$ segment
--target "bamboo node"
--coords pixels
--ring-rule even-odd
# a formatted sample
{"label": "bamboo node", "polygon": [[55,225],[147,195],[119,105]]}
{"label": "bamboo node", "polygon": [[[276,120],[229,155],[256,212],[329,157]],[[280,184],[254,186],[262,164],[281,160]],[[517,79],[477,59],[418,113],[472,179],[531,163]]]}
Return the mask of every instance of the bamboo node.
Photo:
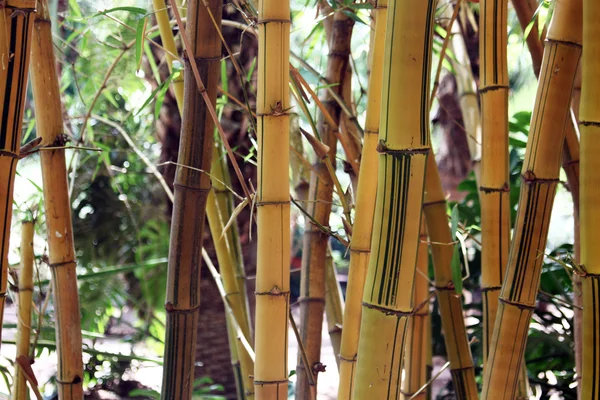
{"label": "bamboo node", "polygon": [[526,170],[522,175],[522,177],[526,184],[541,183],[558,183],[560,179],[556,178],[538,178],[532,170]]}
{"label": "bamboo node", "polygon": [[263,292],[259,292],[255,291],[255,295],[258,296],[281,296],[288,297],[290,293],[289,291],[285,291],[281,290],[282,289],[275,285],[270,291]]}
{"label": "bamboo node", "polygon": [[414,315],[414,310],[408,311],[404,311],[396,310],[382,306],[377,305],[368,303],[366,302],[362,302],[362,305],[367,308],[379,311],[389,316],[395,316],[400,318],[403,317],[408,317]]}
{"label": "bamboo node", "polygon": [[315,362],[312,367],[313,372],[316,373],[322,372],[326,372],[326,365],[320,362]]}
{"label": "bamboo node", "polygon": [[177,314],[191,314],[199,310],[200,309],[200,305],[199,304],[195,306],[188,309],[177,309],[175,305],[171,302],[167,302],[165,305],[165,309],[167,313],[172,314],[170,313]]}
{"label": "bamboo node", "polygon": [[256,24],[265,24],[273,22],[286,23],[291,24],[291,20],[289,19],[282,19],[270,18],[268,19],[261,19],[257,20]]}
{"label": "bamboo node", "polygon": [[356,363],[357,359],[357,358],[356,354],[353,358],[347,358],[343,356],[340,354],[338,354],[338,357],[340,361],[345,362],[352,363]]}
{"label": "bamboo node", "polygon": [[509,86],[507,85],[503,85],[497,84],[495,85],[490,85],[479,89],[479,94],[483,94],[487,92],[498,90],[509,90]]}
{"label": "bamboo node", "polygon": [[47,265],[51,268],[55,268],[63,266],[65,266],[76,263],[75,260],[69,260],[65,261],[52,263],[47,262]]}
{"label": "bamboo node", "polygon": [[61,133],[56,136],[50,147],[62,147],[66,145],[70,140],[69,136],[63,133]]}
{"label": "bamboo node", "polygon": [[298,298],[297,302],[300,303],[308,303],[312,302],[316,303],[320,303],[324,304],[325,302],[325,298],[316,297],[302,296]]}
{"label": "bamboo node", "polygon": [[510,190],[508,183],[504,183],[502,187],[496,188],[483,186],[479,186],[479,190],[484,193],[486,194],[495,193],[509,192]]}
{"label": "bamboo node", "polygon": [[600,127],[600,121],[590,121],[580,120],[579,123],[579,125],[584,126]]}
{"label": "bamboo node", "polygon": [[428,155],[430,151],[430,147],[415,148],[409,149],[390,149],[387,145],[383,140],[379,140],[378,144],[376,148],[377,152],[381,154],[394,155],[407,155],[409,156],[414,155]]}
{"label": "bamboo node", "polygon": [[498,301],[504,304],[510,305],[523,310],[528,310],[532,311],[536,309],[535,305],[529,305],[520,303],[499,297]]}
{"label": "bamboo node", "polygon": [[77,375],[72,379],[74,380],[70,381],[64,381],[57,378],[56,381],[58,383],[62,385],[77,385],[82,383],[83,381],[81,377]]}
{"label": "bamboo node", "polygon": [[254,385],[264,386],[267,385],[277,385],[285,383],[286,385],[289,381],[286,379],[284,380],[280,380],[264,381],[260,381],[254,380]]}

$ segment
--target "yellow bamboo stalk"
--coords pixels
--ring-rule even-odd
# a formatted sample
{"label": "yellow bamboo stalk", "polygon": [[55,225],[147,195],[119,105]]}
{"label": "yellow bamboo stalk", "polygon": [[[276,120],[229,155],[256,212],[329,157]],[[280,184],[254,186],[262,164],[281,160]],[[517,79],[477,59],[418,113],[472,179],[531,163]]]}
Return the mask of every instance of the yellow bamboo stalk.
{"label": "yellow bamboo stalk", "polygon": [[482,0],[480,7],[480,58],[481,62],[480,79],[480,94],[482,121],[482,150],[481,175],[479,191],[481,204],[482,276],[483,306],[483,332],[484,363],[487,357],[497,308],[499,291],[502,284],[508,258],[510,235],[509,163],[508,162],[508,94],[509,88],[507,62],[507,8],[508,0]]}
{"label": "yellow bamboo stalk", "polygon": [[582,381],[581,398],[586,399],[600,399],[600,254],[597,241],[600,233],[600,214],[598,208],[600,197],[600,160],[597,155],[599,149],[598,134],[600,130],[600,92],[597,80],[600,73],[600,44],[598,40],[600,29],[598,22],[600,15],[600,5],[597,1],[583,0],[583,33],[582,82],[580,111],[581,153],[581,186],[580,201],[581,223],[581,256],[583,307],[583,340]]}
{"label": "yellow bamboo stalk", "polygon": [[427,326],[429,319],[429,282],[428,277],[429,257],[428,244],[425,219],[424,221],[424,214],[421,219],[421,228],[415,280],[415,285],[413,294],[414,298],[414,304],[418,308],[409,323],[406,342],[406,346],[404,358],[404,378],[401,399],[426,400],[426,391],[422,391],[414,397],[415,393],[428,381],[427,376],[427,357],[428,353],[427,344]]}
{"label": "yellow bamboo stalk", "polygon": [[511,399],[515,396],[530,320],[534,310],[540,279],[551,211],[559,176],[560,162],[564,139],[564,126],[569,120],[570,96],[564,95],[571,92],[581,52],[581,0],[557,1],[548,32],[537,93],[522,173],[521,193],[517,218],[506,275],[499,298],[498,311],[487,364],[484,370],[484,382],[482,399]]}
{"label": "yellow bamboo stalk", "polygon": [[[208,196],[206,210],[210,229],[214,244],[223,285],[234,316],[246,338],[251,339],[250,325],[247,300],[245,288],[245,277],[243,273],[243,263],[237,233],[237,226],[234,222],[225,232],[225,227],[233,213],[230,200],[231,194],[224,184],[226,178],[223,172],[226,167],[217,146],[213,146],[211,174],[213,187]],[[241,342],[230,336],[230,348],[232,355],[232,363],[235,363],[234,356],[238,359],[242,386],[241,391],[246,399],[253,398],[254,394],[254,386],[251,378],[254,368],[254,363],[250,356],[245,350]]]}
{"label": "yellow bamboo stalk", "polygon": [[[166,49],[165,56],[169,72],[173,73],[174,62],[176,61],[173,55],[178,53],[171,26],[165,0],[153,0],[153,5],[163,47]],[[171,83],[180,112],[183,110],[184,98],[184,86],[183,73],[177,78],[172,80]]]}
{"label": "yellow bamboo stalk", "polygon": [[196,342],[200,295],[201,246],[203,237],[206,200],[211,187],[210,177],[202,172],[210,169],[213,146],[214,122],[209,113],[208,106],[197,86],[189,57],[194,57],[202,81],[206,83],[206,93],[214,108],[220,67],[221,43],[218,33],[211,20],[208,9],[220,24],[222,0],[210,0],[203,2],[189,1],[187,28],[188,41],[190,48],[186,49],[187,55],[184,60],[185,102],[182,118],[182,126],[174,193],[174,202],[169,254],[166,307],[167,316],[162,395],[162,399],[190,399],[193,387]]}
{"label": "yellow bamboo stalk", "polygon": [[432,151],[429,158],[426,173],[426,179],[425,198],[423,208],[426,220],[428,233],[431,245],[435,279],[435,285],[446,346],[451,373],[456,393],[457,399],[478,399],[478,394],[474,366],[463,316],[462,311],[462,298],[456,294],[452,274],[452,259],[454,246],[452,234],[448,222],[446,201],[434,156]]}
{"label": "yellow bamboo stalk", "polygon": [[[325,304],[326,253],[328,246],[328,236],[315,224],[311,223],[306,225],[303,242],[301,274],[300,302],[300,333],[310,368],[320,364],[321,334]],[[353,20],[340,10],[333,14],[332,26],[329,39],[329,52],[325,76],[329,83],[338,85],[331,88],[335,94],[342,95],[343,82],[350,55]],[[311,172],[307,211],[318,224],[328,227],[332,206],[333,191],[335,184],[327,165],[327,157],[318,159]],[[328,156],[331,164],[335,169],[337,140],[336,131],[341,119],[341,108],[327,90],[322,101],[336,126],[331,126],[324,114],[320,113],[317,126],[321,142],[330,148]],[[300,354],[297,362],[296,400],[310,399],[311,386]],[[318,371],[313,370],[316,382],[318,379]]]}
{"label": "yellow bamboo stalk", "polygon": [[379,174],[370,259],[364,293],[354,396],[356,400],[398,398],[401,386],[401,370],[407,322],[413,313],[412,291],[416,264],[426,164],[429,148],[429,92],[433,19],[436,1],[410,0],[402,1],[389,1],[386,40],[379,141]]}
{"label": "yellow bamboo stalk", "polygon": [[349,400],[353,391],[362,311],[361,303],[369,260],[373,222],[373,217],[375,210],[375,193],[377,189],[378,158],[376,150],[379,132],[379,121],[381,106],[381,95],[383,79],[383,65],[385,38],[385,30],[387,22],[387,0],[378,0],[375,6],[375,22],[376,26],[370,53],[372,56],[371,73],[369,77],[369,85],[366,121],[362,156],[356,196],[355,218],[350,246],[350,262],[343,322],[342,338],[339,356],[340,364],[340,381],[338,391],[338,400]]}
{"label": "yellow bamboo stalk", "polygon": [[[31,309],[34,285],[33,278],[34,250],[33,252],[34,226],[34,221],[22,221],[21,244],[21,265],[18,276],[18,314],[16,344],[17,349],[16,358],[21,357],[29,359],[29,355],[31,327]],[[26,379],[17,362],[15,362],[15,368],[14,381],[12,395],[14,400],[27,400],[28,396],[28,391]]]}
{"label": "yellow bamboo stalk", "polygon": [[[55,324],[58,361],[57,384],[60,399],[81,399],[83,395],[83,370],[79,299],[76,272],[76,260],[74,247],[69,193],[64,149],[54,149],[41,151],[44,200],[49,250],[49,264],[52,274],[53,296],[56,319]],[[37,6],[37,13],[34,26],[31,57],[31,77],[34,95],[37,133],[42,139],[42,146],[60,147],[64,140],[61,99],[52,40],[50,16],[47,0],[39,0]]]}
{"label": "yellow bamboo stalk", "polygon": [[256,295],[255,342],[256,357],[254,373],[255,395],[258,400],[286,399],[288,390],[288,362],[287,351],[289,302],[290,256],[289,135],[289,60],[290,5],[288,0],[260,0],[258,7],[259,52],[258,61],[257,110],[258,156],[258,187],[256,196],[258,228]]}
{"label": "yellow bamboo stalk", "polygon": [[339,370],[339,355],[341,343],[343,314],[343,298],[340,286],[338,281],[334,262],[330,251],[327,252],[326,269],[326,288],[325,311],[327,320],[328,330],[336,360],[337,366]]}
{"label": "yellow bamboo stalk", "polygon": [[0,60],[2,64],[0,71],[0,112],[1,118],[0,125],[0,200],[3,210],[0,214],[0,226],[2,226],[0,241],[2,248],[0,255],[0,338],[7,290],[9,239],[10,233],[13,201],[14,179],[20,151],[21,131],[28,76],[31,36],[34,18],[31,14],[35,12],[36,0],[8,0],[0,4]]}

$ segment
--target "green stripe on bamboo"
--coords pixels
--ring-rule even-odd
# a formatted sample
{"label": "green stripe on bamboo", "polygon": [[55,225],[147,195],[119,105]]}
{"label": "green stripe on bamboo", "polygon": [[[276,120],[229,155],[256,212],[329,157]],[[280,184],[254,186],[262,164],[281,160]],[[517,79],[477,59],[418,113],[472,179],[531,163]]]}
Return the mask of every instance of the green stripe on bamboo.
{"label": "green stripe on bamboo", "polygon": [[354,392],[355,400],[394,398],[400,396],[402,363],[407,322],[412,315],[414,306],[412,295],[417,256],[426,163],[429,150],[429,92],[435,1],[411,0],[404,1],[394,0],[389,2],[386,39],[379,141],[379,173],[371,252],[363,298],[363,307]]}
{"label": "green stripe on bamboo", "polygon": [[553,201],[558,182],[564,137],[564,128],[569,119],[570,97],[564,93],[571,93],[581,51],[581,0],[570,0],[556,3],[545,46],[544,55],[522,172],[521,190],[517,217],[505,280],[499,298],[498,312],[487,363],[484,369],[484,382],[482,399],[512,399],[515,395],[531,317],[535,308]]}

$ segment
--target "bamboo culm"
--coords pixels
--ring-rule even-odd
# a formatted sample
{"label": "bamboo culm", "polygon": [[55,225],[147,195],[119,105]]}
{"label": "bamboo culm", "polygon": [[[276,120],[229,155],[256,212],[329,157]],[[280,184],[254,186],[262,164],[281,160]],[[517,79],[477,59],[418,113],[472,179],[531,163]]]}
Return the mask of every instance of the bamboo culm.
{"label": "bamboo culm", "polygon": [[211,20],[208,9],[220,24],[222,0],[197,1],[188,1],[187,31],[189,47],[184,58],[184,108],[177,168],[174,185],[174,200],[169,253],[166,305],[167,317],[162,390],[161,399],[190,399],[192,395],[195,359],[195,351],[200,300],[200,285],[201,253],[203,238],[206,202],[211,187],[210,176],[195,169],[205,171],[210,170],[213,146],[214,122],[209,113],[208,106],[199,90],[192,69],[190,57],[194,58],[201,79],[206,85],[206,93],[214,108],[220,69],[221,43],[217,30]]}
{"label": "bamboo culm", "polygon": [[254,373],[255,397],[260,400],[285,399],[288,395],[288,356],[287,352],[290,282],[290,245],[289,124],[289,63],[290,5],[288,0],[260,0],[258,7],[258,29],[259,33],[257,103],[258,169],[257,175],[258,185],[256,197],[258,230],[256,290],[255,347],[256,355]]}
{"label": "bamboo culm", "polygon": [[[68,189],[67,170],[64,149],[55,149],[41,152],[44,204],[46,220],[49,257],[49,266],[51,270],[55,316],[56,341],[58,361],[57,378],[59,399],[83,399],[83,370],[80,308],[76,272],[76,262],[71,213],[71,205]],[[53,46],[48,1],[40,0],[38,5],[34,28],[31,59],[31,77],[34,96],[37,133],[42,139],[41,145],[57,147],[64,145],[64,136],[60,91]]]}
{"label": "bamboo culm", "polygon": [[[23,221],[21,227],[21,260],[18,278],[18,315],[16,345],[17,349],[16,358],[25,357],[28,362],[31,336],[31,318],[32,300],[34,287],[33,278],[34,254],[33,246],[34,232],[34,221]],[[12,394],[14,400],[27,400],[28,396],[27,380],[16,361]]]}
{"label": "bamboo culm", "polygon": [[429,102],[431,58],[431,49],[436,1],[410,0],[404,1],[394,0],[389,2],[385,48],[382,101],[378,150],[379,154],[379,173],[370,260],[365,284],[355,383],[353,395],[356,400],[396,398],[400,395],[402,363],[407,322],[413,314],[413,286],[417,257],[426,163],[429,151]]}
{"label": "bamboo culm", "polygon": [[[300,302],[300,333],[309,364],[317,381],[320,362],[321,334],[325,306],[326,254],[328,247],[328,237],[316,224],[310,223],[305,228],[302,254]],[[331,88],[337,95],[342,95],[343,80],[349,63],[351,34],[354,22],[340,9],[333,13],[326,72],[326,80],[335,86]],[[332,207],[334,184],[324,160],[318,159],[311,172],[307,210],[314,220],[322,226],[328,226]],[[328,156],[331,165],[335,166],[337,141],[336,130],[340,123],[342,110],[331,94],[326,90],[322,101],[336,126],[331,126],[320,112],[317,127],[321,142],[330,148]],[[310,399],[310,393],[315,390],[310,383],[300,354],[297,365],[296,400]]]}
{"label": "bamboo culm", "polygon": [[355,218],[350,246],[350,263],[348,277],[341,344],[339,356],[340,368],[340,380],[338,390],[338,400],[349,400],[354,389],[355,375],[362,310],[362,300],[370,254],[373,223],[373,217],[375,210],[375,193],[377,189],[378,158],[376,149],[378,140],[381,103],[381,95],[383,76],[383,66],[384,50],[387,19],[387,0],[378,0],[375,6],[375,30],[370,53],[372,57],[372,66],[369,78],[369,86],[365,132],[363,140],[363,149],[356,197]]}
{"label": "bamboo culm", "polygon": [[579,109],[581,140],[581,185],[580,202],[581,224],[581,263],[580,270],[582,285],[583,309],[583,343],[581,399],[600,399],[600,253],[598,247],[598,239],[600,235],[600,213],[597,205],[600,200],[600,160],[597,155],[600,148],[598,137],[600,133],[600,88],[597,81],[600,71],[600,43],[598,39],[600,32],[598,21],[600,17],[600,3],[592,0],[583,0],[583,43],[581,96]]}
{"label": "bamboo culm", "polygon": [[0,68],[0,114],[2,118],[0,122],[0,201],[3,209],[0,213],[0,243],[2,248],[0,254],[0,339],[7,291],[9,239],[12,215],[14,182],[17,164],[20,152],[23,114],[25,104],[29,65],[30,50],[36,0],[7,0],[0,3],[0,57],[4,60],[8,60],[7,68]]}
{"label": "bamboo culm", "polygon": [[571,92],[581,52],[581,0],[557,1],[548,32],[541,71],[522,172],[521,189],[517,217],[506,274],[499,299],[498,310],[487,363],[484,369],[484,379],[482,399],[512,399],[515,395],[530,321],[535,307],[554,196],[559,179],[560,164],[564,139],[564,127],[569,122],[570,97],[563,94]]}

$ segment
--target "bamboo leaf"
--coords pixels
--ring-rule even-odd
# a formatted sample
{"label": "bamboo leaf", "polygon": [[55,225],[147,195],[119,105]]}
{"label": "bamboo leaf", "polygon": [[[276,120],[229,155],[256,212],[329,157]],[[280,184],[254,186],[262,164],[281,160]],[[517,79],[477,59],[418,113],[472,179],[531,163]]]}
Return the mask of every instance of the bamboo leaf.
{"label": "bamboo leaf", "polygon": [[456,243],[454,246],[451,262],[452,276],[452,280],[454,285],[455,291],[457,295],[462,295],[462,285],[463,287],[462,278],[462,270],[460,262],[460,244]]}
{"label": "bamboo leaf", "polygon": [[[101,11],[94,15],[94,17],[118,11],[128,11],[128,12],[144,16],[147,14],[147,10],[143,8],[130,6],[123,6],[119,7],[116,7],[109,9]],[[74,1],[70,3],[77,3]]]}
{"label": "bamboo leaf", "polygon": [[145,17],[137,21],[136,32],[136,46],[135,44],[136,50],[136,71],[139,71],[141,64],[143,51],[144,38],[148,19]]}
{"label": "bamboo leaf", "polygon": [[456,240],[456,235],[458,227],[459,214],[458,210],[458,206],[457,204],[452,208],[451,219],[451,232],[453,240]]}

